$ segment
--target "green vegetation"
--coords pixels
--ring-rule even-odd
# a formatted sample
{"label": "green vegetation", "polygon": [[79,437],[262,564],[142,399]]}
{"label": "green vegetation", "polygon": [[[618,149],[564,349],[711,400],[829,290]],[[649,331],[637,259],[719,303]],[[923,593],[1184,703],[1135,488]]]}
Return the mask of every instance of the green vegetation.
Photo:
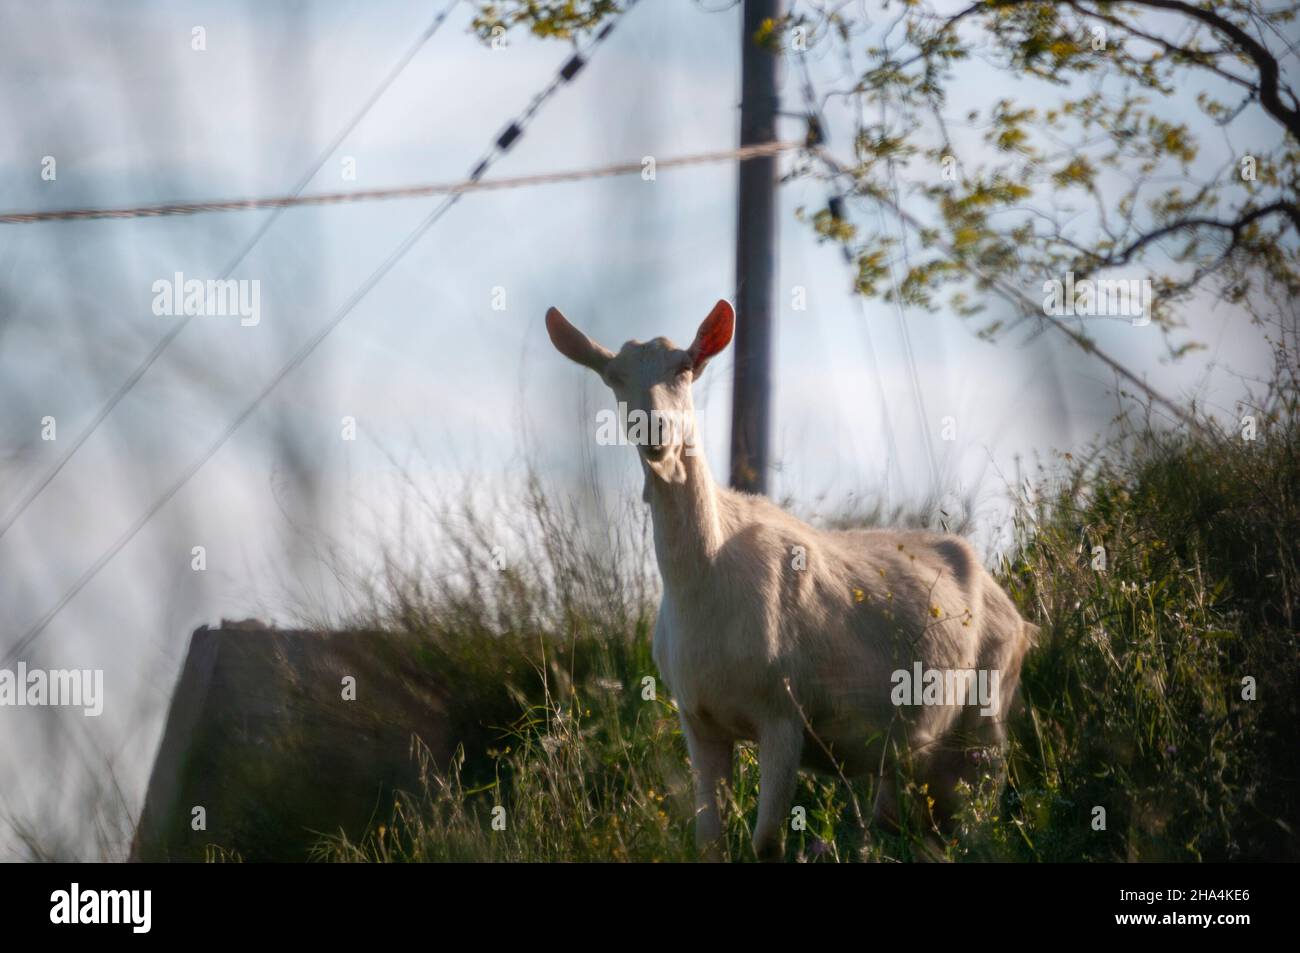
{"label": "green vegetation", "polygon": [[[1295,363],[1280,353],[1275,385],[1250,409],[1257,437],[1215,427],[1191,432],[1120,420],[1115,438],[1082,460],[1067,455],[1020,490],[1014,517],[1014,546],[997,573],[1026,616],[1043,627],[1039,645],[1026,662],[1007,761],[1008,785],[1000,791],[991,764],[987,784],[972,792],[957,835],[941,848],[948,859],[1046,861],[1295,859],[1300,856],[1297,752],[1300,591],[1300,440]],[[488,744],[462,748],[449,765],[422,758],[421,784],[358,841],[341,835],[321,841],[316,856],[333,860],[681,861],[693,858],[688,764],[670,698],[661,683],[653,701],[644,697],[643,679],[656,676],[650,650],[655,595],[643,535],[611,548],[584,543],[576,513],[559,512],[535,484],[529,494],[530,523],[520,542],[528,556],[498,572],[473,554],[489,551],[491,534],[472,511],[441,512],[441,525],[460,534],[463,571],[430,587],[421,572],[388,572],[369,588],[373,608],[357,626],[418,636],[422,663],[441,684],[457,686],[453,720],[491,730]],[[893,836],[860,827],[853,804],[870,805],[870,785],[805,774],[795,802],[807,808],[807,830],[788,836],[788,858],[814,860],[904,860],[935,855],[924,829]],[[755,815],[758,769],[752,750],[738,755],[727,836],[732,859],[752,860],[748,829]],[[1095,807],[1105,808],[1106,830],[1094,830]],[[1254,679],[1255,701],[1242,698],[1246,677]],[[504,830],[492,829],[496,807],[504,808]]]}

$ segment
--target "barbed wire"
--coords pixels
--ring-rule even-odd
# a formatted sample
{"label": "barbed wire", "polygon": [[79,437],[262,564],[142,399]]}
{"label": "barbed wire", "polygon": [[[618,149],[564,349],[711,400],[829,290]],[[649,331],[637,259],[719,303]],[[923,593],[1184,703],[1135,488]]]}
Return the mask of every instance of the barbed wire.
{"label": "barbed wire", "polygon": [[[467,192],[463,190],[446,194],[444,200],[410,232],[318,331],[312,335],[231,422],[212,444],[168,487],[116,541],[95,560],[60,598],[7,649],[0,665],[8,665],[35,642],[59,613],[96,577],[170,500],[175,497],[289,375],[302,364],[409,251]],[[609,21],[595,36],[584,51],[575,52],[541,91],[535,95],[525,110],[500,133],[473,167],[467,179],[477,180],[518,141],[543,104],[564,84],[571,81],[587,63],[587,57],[608,38],[617,21]],[[637,0],[625,0],[623,17],[636,5]]]}
{"label": "barbed wire", "polygon": [[660,159],[649,156],[638,160],[585,169],[533,174],[486,180],[469,178],[451,183],[435,183],[374,189],[299,195],[176,203],[116,208],[100,208],[0,213],[0,224],[28,224],[40,222],[106,219],[123,219],[196,214],[210,212],[276,209],[402,199],[516,189],[539,185],[581,181],[639,173],[646,169],[646,159],[652,159],[654,170],[746,160],[774,155],[805,147],[802,141],[780,141]]}
{"label": "barbed wire", "polygon": [[[83,445],[192,321],[195,315],[185,315],[169,330],[100,408],[88,424],[74,437],[62,454],[12,509],[0,525],[1,539],[58,475]],[[418,53],[446,21],[461,0],[450,0],[396,62],[362,105],[340,129],[293,186],[290,195],[295,196],[301,193],[329,159],[393,84]],[[225,281],[260,242],[281,215],[281,210],[276,210],[264,220],[240,249],[217,279]]]}

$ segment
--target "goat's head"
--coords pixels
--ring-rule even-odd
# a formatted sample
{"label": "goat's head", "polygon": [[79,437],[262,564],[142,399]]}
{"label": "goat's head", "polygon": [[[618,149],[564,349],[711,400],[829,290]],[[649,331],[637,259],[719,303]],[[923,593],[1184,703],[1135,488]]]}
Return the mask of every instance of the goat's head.
{"label": "goat's head", "polygon": [[735,317],[731,304],[720,300],[703,321],[690,348],[680,349],[663,336],[647,342],[629,341],[615,355],[571,325],[558,309],[552,308],[546,314],[547,331],[555,347],[568,358],[596,372],[614,393],[628,425],[628,434],[649,471],[667,482],[682,482],[686,479],[683,453],[694,452],[695,420],[691,384],[703,371],[709,360],[725,348],[733,336]]}

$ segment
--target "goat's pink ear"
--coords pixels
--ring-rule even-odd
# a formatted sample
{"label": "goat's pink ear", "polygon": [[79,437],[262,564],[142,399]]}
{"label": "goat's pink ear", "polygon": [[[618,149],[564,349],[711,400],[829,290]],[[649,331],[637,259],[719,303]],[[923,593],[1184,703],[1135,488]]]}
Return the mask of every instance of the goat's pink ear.
{"label": "goat's pink ear", "polygon": [[605,366],[614,355],[607,349],[590,339],[571,324],[567,320],[558,309],[552,307],[547,312],[545,321],[549,337],[558,351],[575,362],[590,368],[599,374],[603,373]]}
{"label": "goat's pink ear", "polygon": [[723,350],[730,342],[734,333],[735,313],[730,303],[720,299],[698,329],[696,337],[689,350],[694,372],[698,375],[710,359]]}

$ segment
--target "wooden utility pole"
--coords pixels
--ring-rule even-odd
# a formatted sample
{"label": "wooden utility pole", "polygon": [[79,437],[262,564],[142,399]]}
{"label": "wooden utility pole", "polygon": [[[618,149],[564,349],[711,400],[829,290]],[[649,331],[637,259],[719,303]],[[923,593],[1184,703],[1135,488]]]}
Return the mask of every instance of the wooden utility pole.
{"label": "wooden utility pole", "polygon": [[[775,289],[775,258],[777,246],[777,156],[766,156],[739,163],[738,215],[737,219],[735,368],[733,384],[730,485],[738,490],[766,494],[769,459],[772,355],[776,312]],[[780,56],[756,44],[755,35],[767,19],[779,24],[785,0],[744,0],[742,19],[742,65],[740,146],[776,141]]]}

